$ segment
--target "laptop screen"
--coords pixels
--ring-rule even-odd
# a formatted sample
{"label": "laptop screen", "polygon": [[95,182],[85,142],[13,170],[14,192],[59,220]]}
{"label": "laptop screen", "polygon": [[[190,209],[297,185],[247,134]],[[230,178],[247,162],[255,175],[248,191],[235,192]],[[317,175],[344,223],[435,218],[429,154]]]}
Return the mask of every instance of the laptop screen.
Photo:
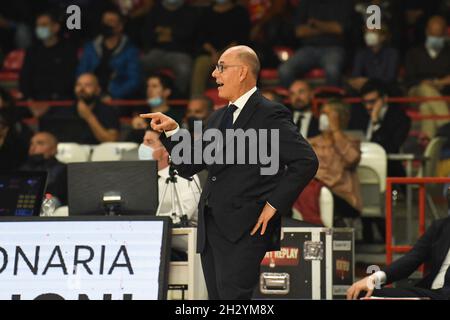
{"label": "laptop screen", "polygon": [[42,202],[46,185],[47,176],[47,172],[16,172],[10,173],[0,172],[0,216],[39,216]]}

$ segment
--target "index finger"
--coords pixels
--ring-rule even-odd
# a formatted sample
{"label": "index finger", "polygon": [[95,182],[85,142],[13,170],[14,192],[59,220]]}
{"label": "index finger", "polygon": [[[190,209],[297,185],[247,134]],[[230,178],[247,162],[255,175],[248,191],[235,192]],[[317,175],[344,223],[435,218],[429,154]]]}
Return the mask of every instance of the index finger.
{"label": "index finger", "polygon": [[159,118],[160,116],[160,115],[156,113],[148,113],[144,114],[140,114],[139,116],[142,118],[150,118],[148,119]]}

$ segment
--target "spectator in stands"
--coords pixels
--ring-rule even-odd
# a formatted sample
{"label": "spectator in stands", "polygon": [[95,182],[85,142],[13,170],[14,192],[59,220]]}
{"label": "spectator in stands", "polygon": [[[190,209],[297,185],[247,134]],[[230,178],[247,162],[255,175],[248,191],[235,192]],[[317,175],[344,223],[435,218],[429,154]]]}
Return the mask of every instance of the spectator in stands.
{"label": "spectator in stands", "polygon": [[202,121],[203,128],[205,127],[207,120],[211,114],[214,110],[214,104],[212,100],[208,97],[203,95],[198,95],[191,98],[187,107],[186,114],[184,121],[183,127],[187,129],[192,133],[194,129],[194,121]]}
{"label": "spectator in stands", "polygon": [[[148,77],[147,80],[146,94],[148,107],[142,108],[136,108],[136,114],[151,112],[161,112],[169,116],[177,121],[181,122],[184,116],[185,108],[180,106],[169,106],[169,100],[173,91],[173,82],[170,76],[162,74],[153,74]],[[147,122],[142,118],[137,115],[132,120],[132,127],[135,129],[145,129],[147,126]]]}
{"label": "spectator in stands", "polygon": [[[177,187],[181,198],[179,202],[175,204],[176,208],[172,208],[171,200],[172,198],[172,189],[168,188],[164,199],[162,199],[164,190],[166,185],[166,181],[169,176],[169,155],[167,151],[160,141],[158,133],[148,128],[145,133],[142,143],[138,149],[129,150],[122,155],[122,160],[154,160],[158,161],[158,178],[159,201],[162,202],[160,215],[165,216],[171,216],[173,212],[181,213],[181,209],[178,204],[181,204],[186,215],[189,221],[197,221],[197,209],[201,191],[199,188],[199,179],[196,174],[192,177],[195,181],[188,180],[177,175]],[[177,219],[174,219],[175,224],[179,222]]]}
{"label": "spectator in stands", "polygon": [[[411,49],[408,53],[406,59],[406,83],[409,88],[409,95],[413,96],[428,97],[438,97],[443,94],[446,95],[450,93],[450,47],[445,44],[445,36],[447,28],[446,20],[439,16],[434,16],[429,19],[426,30],[426,40],[425,45]],[[443,101],[428,101],[420,104],[420,111],[422,115],[449,115],[449,111],[447,103]],[[421,129],[430,139],[434,136],[438,127],[444,124],[448,120],[423,120],[421,124]]]}
{"label": "spectator in stands", "polygon": [[356,169],[361,157],[360,142],[349,137],[343,132],[348,123],[350,115],[349,107],[341,102],[332,100],[322,107],[319,123],[319,127],[321,134],[309,140],[319,160],[319,168],[315,178],[330,189],[333,195],[335,226],[342,226],[342,219],[345,217],[359,217],[362,209],[362,199],[360,193],[360,187]]}
{"label": "spectator in stands", "polygon": [[97,144],[103,142],[117,141],[119,137],[119,132],[120,128],[119,119],[115,109],[109,106],[105,106],[100,100],[101,90],[97,79],[95,75],[90,73],[85,73],[78,77],[75,87],[75,94],[77,98],[76,105],[67,111],[68,116],[82,119],[87,124],[87,130],[79,133],[79,137],[76,142],[84,144]]}
{"label": "spectator in stands", "polygon": [[[401,105],[389,105],[387,101],[388,95],[385,85],[380,81],[369,79],[361,89],[360,93],[366,109],[369,114],[370,118],[367,124],[366,136],[368,140],[379,144],[385,149],[386,153],[399,153],[401,147],[407,138],[411,125],[411,121],[404,111]],[[405,177],[405,172],[401,162],[388,160],[388,176],[399,177]]]}
{"label": "spectator in stands", "polygon": [[141,33],[145,23],[145,19],[147,15],[151,9],[155,4],[155,0],[140,0],[136,1],[122,0],[112,0],[116,5],[119,9],[122,15],[127,18],[126,31],[127,35],[130,37],[131,41],[137,45],[140,49],[142,46],[142,40]]}
{"label": "spectator in stands", "polygon": [[273,68],[278,66],[279,60],[274,51],[273,46],[280,44],[284,42],[283,27],[282,27],[285,14],[287,10],[287,0],[244,0],[241,1],[248,11],[251,24],[250,37],[251,46],[255,49],[259,57],[262,68]]}
{"label": "spectator in stands", "polygon": [[[77,63],[77,49],[70,42],[65,40],[60,37],[60,32],[61,26],[56,16],[49,12],[45,12],[38,15],[36,19],[36,27],[35,31],[38,42],[27,50],[20,76],[19,86],[24,98],[31,101],[36,100],[63,100],[71,98],[74,95],[72,90],[75,80],[75,74]],[[50,109],[48,105],[37,102],[31,104],[30,110],[35,117],[54,114],[56,109]]]}
{"label": "spectator in stands", "polygon": [[297,9],[297,15],[294,20],[295,26],[295,33],[298,39],[302,40],[302,45],[289,60],[282,64],[278,69],[280,80],[283,86],[288,87],[297,77],[302,75],[314,68],[319,67],[325,69],[327,85],[339,85],[345,57],[344,43],[346,31],[351,20],[350,17],[352,13],[352,0],[337,1],[331,0],[301,0]]}
{"label": "spectator in stands", "polygon": [[27,157],[27,152],[29,141],[24,140],[22,135],[15,129],[15,122],[10,112],[5,108],[0,108],[0,171],[12,171],[17,170]]}
{"label": "spectator in stands", "polygon": [[291,109],[293,116],[293,120],[302,136],[306,138],[310,138],[316,136],[320,134],[319,126],[319,122],[317,118],[313,115],[312,110],[312,104],[313,94],[312,90],[310,86],[306,81],[300,80],[295,80],[289,88],[289,97]]}
{"label": "spectator in stands", "polygon": [[364,36],[366,47],[357,51],[353,65],[352,78],[349,79],[349,84],[354,90],[359,91],[369,78],[376,79],[388,84],[396,82],[399,63],[399,53],[396,49],[387,45],[389,34],[386,25],[382,25],[382,29],[366,29]]}
{"label": "spectator in stands", "polygon": [[28,158],[24,165],[22,165],[20,169],[24,171],[44,171],[48,172],[46,193],[49,193],[57,199],[61,205],[67,205],[67,166],[56,159],[58,141],[55,136],[47,132],[37,132],[31,139],[30,147],[28,153]]}
{"label": "spectator in stands", "polygon": [[0,62],[3,54],[4,56],[10,51],[17,48],[26,49],[31,45],[32,39],[32,30],[31,26],[33,18],[33,14],[36,4],[39,8],[39,1],[19,0],[14,1],[4,1],[0,7]]}
{"label": "spectator in stands", "polygon": [[142,58],[143,67],[146,74],[154,73],[162,69],[170,69],[174,74],[176,81],[176,88],[180,94],[185,95],[188,93],[192,67],[192,60],[190,53],[192,50],[196,29],[196,17],[194,12],[190,6],[186,4],[184,0],[164,0],[159,4],[155,5],[147,16],[147,21],[142,33],[143,41],[144,46],[147,50]]}
{"label": "spectator in stands", "polygon": [[26,124],[21,121],[26,112],[23,108],[16,107],[15,102],[13,98],[6,89],[0,87],[0,109],[5,109],[11,118],[18,133],[22,136],[24,141],[29,141],[33,134],[31,129]]}
{"label": "spectator in stands", "polygon": [[124,33],[124,19],[120,12],[109,8],[102,16],[101,34],[92,41],[86,44],[77,70],[77,75],[89,72],[93,73],[97,76],[103,95],[102,100],[105,102],[114,99],[120,99],[132,97],[137,91],[141,83],[141,67],[139,61],[139,54],[138,50]]}
{"label": "spectator in stands", "polygon": [[[353,284],[347,291],[347,299],[355,299],[373,296],[378,297],[401,298],[428,298],[440,300],[450,300],[450,217],[447,218],[436,220],[428,229],[423,236],[419,239],[411,250],[391,264]],[[412,287],[378,288],[378,286],[388,284],[405,279],[413,273],[422,263],[428,266],[429,271],[422,280]]]}
{"label": "spectator in stands", "polygon": [[234,45],[247,43],[250,29],[250,20],[246,9],[230,0],[216,0],[211,8],[205,11],[200,23],[199,30],[199,41],[198,46],[200,50],[196,58],[192,75],[191,88],[191,96],[201,94],[203,94],[207,86],[208,79],[210,79],[214,64],[218,62],[218,58],[224,50]]}

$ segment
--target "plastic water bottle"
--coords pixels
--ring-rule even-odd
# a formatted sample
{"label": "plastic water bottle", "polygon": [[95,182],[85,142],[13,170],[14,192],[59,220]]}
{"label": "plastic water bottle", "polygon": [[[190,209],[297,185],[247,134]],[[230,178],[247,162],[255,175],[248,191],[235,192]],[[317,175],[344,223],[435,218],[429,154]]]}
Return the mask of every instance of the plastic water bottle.
{"label": "plastic water bottle", "polygon": [[40,216],[52,216],[56,209],[57,203],[56,199],[50,194],[48,192],[46,195],[45,193],[45,198],[43,202],[42,203],[41,209]]}

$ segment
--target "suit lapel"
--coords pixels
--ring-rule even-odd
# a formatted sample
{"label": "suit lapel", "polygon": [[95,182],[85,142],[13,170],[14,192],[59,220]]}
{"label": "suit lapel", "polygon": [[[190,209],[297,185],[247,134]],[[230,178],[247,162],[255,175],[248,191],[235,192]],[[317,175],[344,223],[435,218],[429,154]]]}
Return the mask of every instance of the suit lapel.
{"label": "suit lapel", "polygon": [[[233,130],[240,129],[244,129],[246,125],[255,111],[259,101],[260,101],[261,97],[259,90],[252,94],[247,102],[241,111],[238,117],[234,123],[232,127]],[[222,170],[227,167],[227,164],[216,164],[212,165],[211,171],[213,171],[216,173]],[[222,120],[223,116],[225,112],[223,112],[218,121],[214,127],[218,128]],[[226,139],[226,136],[224,136],[225,141],[224,142],[224,146],[227,146],[231,141],[231,139]],[[223,151],[220,151],[218,155],[219,160],[222,156],[225,163],[225,156],[223,156]],[[221,150],[226,150],[225,148]]]}

